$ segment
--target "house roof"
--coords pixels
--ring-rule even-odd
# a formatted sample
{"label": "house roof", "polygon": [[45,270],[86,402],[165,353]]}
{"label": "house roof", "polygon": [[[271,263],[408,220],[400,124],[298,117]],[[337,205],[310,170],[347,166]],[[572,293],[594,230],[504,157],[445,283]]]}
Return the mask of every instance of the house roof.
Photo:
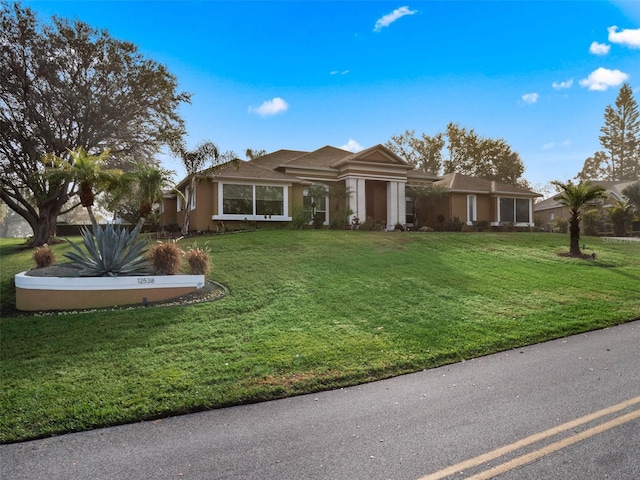
{"label": "house roof", "polygon": [[323,167],[331,167],[335,163],[351,155],[351,152],[330,146],[324,146],[324,147],[289,160],[285,162],[287,166],[300,166]]}
{"label": "house roof", "polygon": [[467,193],[509,194],[533,197],[541,195],[528,189],[496,181],[465,175],[458,173],[450,173],[442,176],[442,179],[434,182],[434,185],[446,188],[452,192]]}
{"label": "house roof", "polygon": [[259,157],[249,162],[253,164],[268,168],[275,168],[280,165],[308,153],[309,152],[303,151],[281,149],[276,151]]}
{"label": "house roof", "polygon": [[[591,184],[603,187],[606,191],[608,196],[608,205],[619,201],[625,201],[625,196],[621,193],[626,187],[634,183],[634,181],[590,181]],[[559,196],[557,194],[537,203],[534,206],[534,211],[539,211],[563,207],[556,199]]]}

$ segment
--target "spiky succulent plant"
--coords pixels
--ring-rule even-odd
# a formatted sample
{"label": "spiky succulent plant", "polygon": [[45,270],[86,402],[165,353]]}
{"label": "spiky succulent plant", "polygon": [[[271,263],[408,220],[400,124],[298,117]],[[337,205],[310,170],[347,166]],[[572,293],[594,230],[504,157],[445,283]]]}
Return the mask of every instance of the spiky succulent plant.
{"label": "spiky succulent plant", "polygon": [[115,227],[111,224],[107,224],[104,228],[94,223],[93,228],[93,233],[86,227],[81,227],[81,234],[86,252],[69,240],[67,240],[75,251],[63,254],[71,261],[70,267],[77,270],[77,275],[83,277],[151,275],[151,267],[145,255],[147,243],[141,240],[135,241],[141,228],[137,227],[130,231],[119,225]]}

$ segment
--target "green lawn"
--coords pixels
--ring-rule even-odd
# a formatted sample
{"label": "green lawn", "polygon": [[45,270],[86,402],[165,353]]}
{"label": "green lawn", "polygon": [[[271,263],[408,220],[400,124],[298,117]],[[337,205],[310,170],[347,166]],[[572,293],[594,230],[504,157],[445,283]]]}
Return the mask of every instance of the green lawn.
{"label": "green lawn", "polygon": [[[596,238],[584,237],[588,253],[596,252],[597,260],[572,259],[556,255],[568,249],[568,236],[557,234],[481,233],[399,233],[310,230],[306,231],[265,231],[200,238],[197,245],[209,244],[213,268],[211,278],[228,286],[231,294],[221,300],[189,306],[22,316],[11,309],[14,301],[13,274],[33,266],[31,251],[20,250],[18,241],[0,240],[1,336],[0,442],[9,442],[180,413],[269,399],[366,382],[640,318],[640,243],[605,243]],[[58,262],[68,246],[55,245]]]}

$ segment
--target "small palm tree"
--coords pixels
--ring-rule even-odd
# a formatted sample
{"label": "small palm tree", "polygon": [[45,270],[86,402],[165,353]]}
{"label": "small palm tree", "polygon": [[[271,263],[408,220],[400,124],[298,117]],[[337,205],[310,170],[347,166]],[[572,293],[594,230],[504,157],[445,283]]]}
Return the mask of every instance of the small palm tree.
{"label": "small palm tree", "polygon": [[103,191],[116,188],[122,178],[123,172],[117,169],[108,169],[104,168],[109,155],[109,150],[106,150],[99,155],[91,155],[82,148],[69,151],[69,158],[64,158],[51,154],[44,155],[43,162],[47,168],[49,177],[61,178],[73,183],[72,191],[69,196],[78,195],[81,204],[87,211],[93,225],[97,224],[93,211],[96,195]]}
{"label": "small palm tree", "polygon": [[153,204],[162,201],[163,195],[163,190],[169,188],[172,184],[172,177],[174,172],[163,168],[158,165],[149,165],[138,162],[136,170],[133,173],[134,178],[137,182],[139,191],[138,204],[139,208],[138,212],[139,216],[138,225],[141,229],[152,210]]}
{"label": "small palm tree", "polygon": [[183,142],[178,143],[172,147],[173,153],[181,159],[186,170],[187,175],[190,179],[190,186],[184,199],[185,203],[184,221],[181,234],[185,235],[189,233],[190,210],[191,196],[194,195],[197,182],[197,175],[209,162],[213,168],[219,163],[220,156],[217,146],[212,141],[203,141],[193,150],[188,150]]}
{"label": "small palm tree", "polygon": [[574,255],[579,256],[581,253],[579,244],[580,236],[580,230],[581,210],[584,205],[596,199],[602,199],[607,197],[606,191],[603,187],[586,182],[575,184],[570,181],[566,183],[558,181],[550,182],[557,187],[559,193],[555,198],[560,204],[569,208],[570,212],[569,226],[570,240],[570,255]]}
{"label": "small palm tree", "polygon": [[640,215],[640,180],[628,186],[622,190],[622,194],[626,197],[628,202],[632,207],[636,214]]}

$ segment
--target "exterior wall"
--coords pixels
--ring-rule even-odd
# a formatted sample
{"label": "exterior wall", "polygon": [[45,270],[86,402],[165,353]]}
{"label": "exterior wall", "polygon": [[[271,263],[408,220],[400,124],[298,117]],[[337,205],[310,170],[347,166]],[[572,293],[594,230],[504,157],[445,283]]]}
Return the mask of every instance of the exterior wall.
{"label": "exterior wall", "polygon": [[216,189],[212,188],[214,184],[211,180],[208,179],[199,181],[196,187],[196,207],[190,213],[189,229],[192,231],[199,231],[201,232],[215,230],[216,226],[214,221],[211,218],[214,213],[214,209],[216,197],[215,196]]}
{"label": "exterior wall", "polygon": [[476,222],[491,222],[495,219],[495,215],[494,210],[495,200],[487,195],[476,195],[476,206],[477,210],[476,215]]}
{"label": "exterior wall", "polygon": [[445,218],[445,221],[452,220],[457,217],[461,222],[467,222],[467,194],[453,193],[449,195],[451,207],[451,218]]}
{"label": "exterior wall", "polygon": [[177,224],[177,197],[171,197],[163,199],[163,212],[159,216],[159,224],[162,228],[170,225]]}
{"label": "exterior wall", "polygon": [[534,217],[540,224],[540,226],[546,229],[551,229],[551,226],[556,219],[560,218],[564,218],[568,220],[570,217],[569,208],[567,207],[560,206],[553,208],[547,209],[540,211],[534,211]]}

